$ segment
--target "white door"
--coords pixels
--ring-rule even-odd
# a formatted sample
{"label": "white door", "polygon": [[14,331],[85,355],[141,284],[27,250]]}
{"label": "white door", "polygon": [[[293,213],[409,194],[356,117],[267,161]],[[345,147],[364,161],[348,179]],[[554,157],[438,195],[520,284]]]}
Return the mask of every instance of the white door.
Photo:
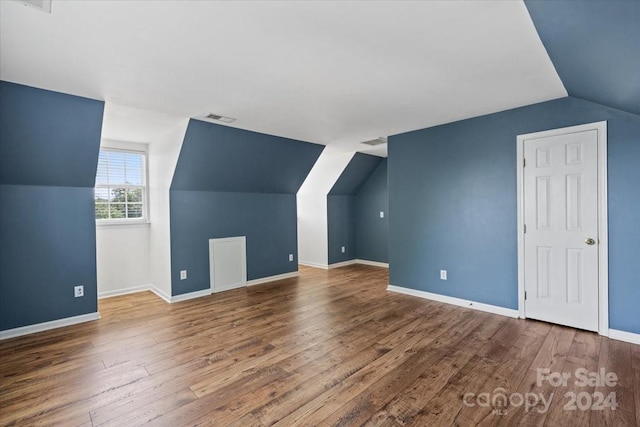
{"label": "white door", "polygon": [[525,313],[526,317],[593,331],[598,331],[599,288],[598,277],[598,131],[594,129],[524,140],[524,246]]}

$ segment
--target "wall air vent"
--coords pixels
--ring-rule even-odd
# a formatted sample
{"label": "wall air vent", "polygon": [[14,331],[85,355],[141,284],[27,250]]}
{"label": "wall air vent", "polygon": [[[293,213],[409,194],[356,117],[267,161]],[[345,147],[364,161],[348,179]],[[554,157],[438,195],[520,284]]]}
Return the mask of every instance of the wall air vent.
{"label": "wall air vent", "polygon": [[385,144],[387,143],[387,139],[383,137],[380,137],[375,139],[362,142],[362,144],[370,145],[371,146],[375,146]]}
{"label": "wall air vent", "polygon": [[52,0],[13,0],[19,3],[39,10],[47,13],[51,13],[51,4]]}
{"label": "wall air vent", "polygon": [[208,120],[215,121],[217,121],[225,123],[231,123],[235,121],[237,119],[233,118],[227,117],[211,113],[208,113],[204,118]]}

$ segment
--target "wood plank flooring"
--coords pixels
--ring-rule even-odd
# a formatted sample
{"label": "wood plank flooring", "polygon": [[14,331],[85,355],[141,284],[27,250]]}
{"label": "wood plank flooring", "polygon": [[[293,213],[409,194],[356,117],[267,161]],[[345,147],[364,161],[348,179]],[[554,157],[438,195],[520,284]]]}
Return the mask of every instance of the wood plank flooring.
{"label": "wood plank flooring", "polygon": [[[385,291],[388,270],[364,266],[352,266],[327,271],[302,267],[299,277],[169,305],[149,292],[99,300],[100,320],[0,342],[0,425],[59,426],[294,426],[470,426],[475,425],[640,426],[640,346],[607,339],[591,333],[535,321],[513,319]],[[601,368],[618,376],[616,385],[576,385],[575,371],[581,367],[592,373]],[[572,375],[565,385],[556,387],[548,381],[538,384],[538,368]],[[601,392],[604,397],[615,392],[618,408],[592,409],[587,403],[596,402]],[[579,395],[575,410],[566,410],[571,403],[566,393]],[[511,398],[511,402],[500,400],[501,394]]]}

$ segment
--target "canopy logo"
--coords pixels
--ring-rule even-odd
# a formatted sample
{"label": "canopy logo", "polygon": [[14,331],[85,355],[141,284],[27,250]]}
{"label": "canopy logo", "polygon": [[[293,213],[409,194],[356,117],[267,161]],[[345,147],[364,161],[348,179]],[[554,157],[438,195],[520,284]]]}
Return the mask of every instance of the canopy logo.
{"label": "canopy logo", "polygon": [[[463,404],[468,407],[478,407],[491,408],[491,413],[495,415],[507,415],[508,409],[523,407],[525,412],[534,410],[540,413],[548,412],[555,393],[551,392],[546,395],[542,392],[508,393],[503,387],[499,387],[490,392],[473,393],[469,392],[464,394],[462,398]],[[548,390],[549,386],[553,388],[563,387],[582,388],[608,388],[615,387],[619,381],[617,375],[602,368],[594,372],[590,371],[585,368],[579,368],[572,372],[553,372],[546,368],[537,368],[536,373],[536,386]],[[583,410],[616,410],[618,406],[616,392],[605,394],[606,390],[594,391],[568,391],[563,395],[567,401],[562,408],[568,411]]]}

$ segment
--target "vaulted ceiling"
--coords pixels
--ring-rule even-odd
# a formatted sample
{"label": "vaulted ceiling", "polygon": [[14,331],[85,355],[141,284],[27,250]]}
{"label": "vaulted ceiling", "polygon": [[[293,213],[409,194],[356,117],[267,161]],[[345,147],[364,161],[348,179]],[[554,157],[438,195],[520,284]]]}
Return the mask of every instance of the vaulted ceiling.
{"label": "vaulted ceiling", "polygon": [[[0,79],[92,98],[168,116],[199,117],[211,112],[238,119],[229,126],[384,156],[387,146],[367,147],[362,141],[567,96],[566,92],[636,112],[638,79],[628,82],[639,75],[637,47],[627,41],[637,36],[637,26],[621,15],[637,17],[637,4],[620,12],[607,12],[609,7],[620,8],[615,0],[588,7],[576,0],[557,6],[517,1],[452,1],[398,2],[374,1],[308,2],[113,1],[53,1],[51,15],[9,0],[0,2]],[[636,59],[623,62],[628,72],[615,72],[616,64],[597,65],[589,74],[572,64],[592,55],[610,62],[634,54]],[[589,95],[595,74],[602,94]],[[587,30],[595,19],[602,23],[604,15],[608,23],[596,26],[591,35]],[[620,80],[614,88],[607,80]],[[621,47],[611,54],[611,44]]]}
{"label": "vaulted ceiling", "polygon": [[526,4],[536,28],[561,79],[570,95],[596,102],[640,115],[640,0],[612,1],[553,1],[527,0]]}

